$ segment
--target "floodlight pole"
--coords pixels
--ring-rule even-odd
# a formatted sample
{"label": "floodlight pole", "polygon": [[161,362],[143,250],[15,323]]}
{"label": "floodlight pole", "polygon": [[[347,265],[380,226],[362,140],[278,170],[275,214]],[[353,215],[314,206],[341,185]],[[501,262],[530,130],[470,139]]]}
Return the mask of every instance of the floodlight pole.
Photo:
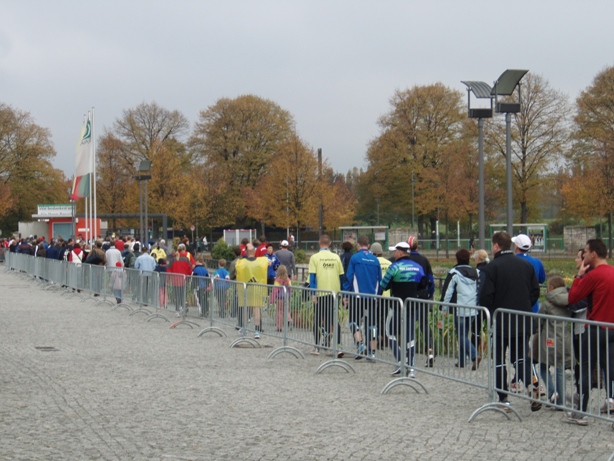
{"label": "floodlight pole", "polygon": [[[492,118],[493,114],[492,95],[492,88],[484,82],[474,81],[462,81],[467,86],[468,102],[468,117],[477,119],[478,123],[478,194],[479,212],[478,210],[479,244],[479,248],[485,248],[485,196],[484,151],[483,135],[484,131],[484,118]],[[490,103],[490,108],[471,108],[471,93],[474,92],[475,96],[480,99],[488,99]]]}
{"label": "floodlight pole", "polygon": [[146,235],[146,239],[144,239],[148,242],[149,241],[148,228],[148,180],[145,180],[145,184],[144,189],[145,189],[144,204],[144,231]]}
{"label": "floodlight pole", "polygon": [[143,219],[143,189],[142,182],[139,178],[138,183],[139,181],[139,239],[142,244]]}
{"label": "floodlight pole", "polygon": [[412,226],[412,232],[414,232],[415,226],[415,218],[414,220],[415,214],[415,197],[414,193],[415,181],[414,171],[412,171],[412,184],[411,182],[412,188],[411,187],[412,197],[412,223],[411,228]]}
{"label": "floodlight pole", "polygon": [[323,176],[322,169],[322,149],[318,148],[317,152],[318,158],[318,184],[320,189],[319,194],[320,203],[319,204],[319,238],[321,238],[323,234],[323,210],[322,187],[322,174]]}
{"label": "floodlight pole", "polygon": [[513,191],[512,182],[511,136],[511,113],[507,112],[505,115],[506,119],[506,178],[507,200],[506,212],[507,222],[507,232],[511,237],[513,234],[513,219],[512,215],[513,205],[512,195]]}
{"label": "floodlight pole", "polygon": [[494,97],[495,113],[506,113],[506,185],[507,201],[506,205],[507,225],[508,234],[513,235],[512,198],[513,189],[512,182],[511,133],[511,113],[520,113],[521,105],[521,96],[519,88],[518,95],[518,103],[498,103],[498,96],[511,96],[528,70],[519,70],[509,69],[503,72],[492,88],[486,83],[479,81],[462,81],[468,88],[468,103],[470,107],[470,93],[473,92],[479,98],[490,99],[491,106],[490,110],[469,108],[469,118],[478,118],[479,183],[479,233],[480,247],[485,248],[484,233],[484,175],[483,142],[483,117],[492,118],[492,105]]}
{"label": "floodlight pole", "polygon": [[[139,182],[139,217],[140,221],[139,226],[139,238],[142,244],[148,239],[144,239],[145,230],[148,228],[147,219],[148,210],[147,199],[147,180],[151,179],[151,175],[143,173],[149,173],[151,166],[151,161],[143,160],[138,163],[137,170],[137,174],[134,178]],[[142,182],[145,181],[145,198],[143,201],[143,187]],[[143,214],[143,209],[145,210],[145,214]]]}
{"label": "floodlight pole", "polygon": [[485,179],[484,170],[484,151],[483,134],[484,122],[483,118],[478,118],[478,179],[479,185],[478,192],[479,201],[478,222],[479,230],[478,234],[479,240],[479,248],[484,249],[485,247],[485,232],[484,228],[485,224],[485,187],[484,183]]}

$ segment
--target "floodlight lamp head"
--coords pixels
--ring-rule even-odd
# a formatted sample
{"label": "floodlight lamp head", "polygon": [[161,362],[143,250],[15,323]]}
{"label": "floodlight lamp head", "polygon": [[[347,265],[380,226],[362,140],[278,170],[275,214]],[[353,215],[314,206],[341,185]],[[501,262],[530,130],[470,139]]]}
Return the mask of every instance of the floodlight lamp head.
{"label": "floodlight lamp head", "polygon": [[142,160],[138,163],[137,167],[137,171],[142,172],[150,171],[152,162],[149,160]]}
{"label": "floodlight lamp head", "polygon": [[[492,89],[487,83],[480,81],[461,81],[467,86],[468,98],[468,116],[471,118],[476,118],[480,119],[492,117],[492,104],[493,96],[491,95]],[[490,100],[490,109],[484,108],[471,108],[471,94],[472,92],[477,99],[486,99]]]}
{"label": "floodlight lamp head", "polygon": [[508,96],[512,95],[516,87],[524,76],[529,70],[508,69],[502,73],[500,77],[496,80],[493,88],[490,95],[497,97],[498,96]]}
{"label": "floodlight lamp head", "polygon": [[476,98],[483,99],[492,99],[492,88],[487,83],[480,81],[460,81],[468,87],[468,91],[473,92]]}

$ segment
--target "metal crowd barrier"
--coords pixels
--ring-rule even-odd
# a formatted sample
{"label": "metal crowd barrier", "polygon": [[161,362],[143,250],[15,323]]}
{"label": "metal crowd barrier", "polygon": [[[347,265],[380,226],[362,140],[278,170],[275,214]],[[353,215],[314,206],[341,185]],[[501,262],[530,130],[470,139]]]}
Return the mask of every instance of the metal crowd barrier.
{"label": "metal crowd barrier", "polygon": [[515,397],[527,402],[533,412],[546,407],[565,412],[569,422],[587,426],[589,417],[614,423],[614,350],[614,324],[590,321],[583,319],[521,312],[499,308],[495,312],[492,330],[493,371],[494,377],[492,401],[476,411],[470,421],[482,411],[491,410],[514,414],[521,419],[518,413],[510,402],[510,397]]}
{"label": "metal crowd barrier", "polygon": [[386,392],[399,383],[428,391],[419,379],[421,374],[442,378],[488,391],[488,402],[472,414],[469,422],[483,411],[492,410],[521,417],[509,401],[513,398],[526,402],[534,412],[546,406],[568,412],[570,422],[585,426],[587,417],[614,423],[614,324],[498,309],[491,324],[489,313],[485,308],[414,299],[401,300],[396,298],[341,292],[314,290],[304,287],[282,287],[168,273],[148,272],[131,269],[122,270],[8,253],[5,270],[45,280],[50,285],[66,286],[71,293],[97,294],[99,303],[108,300],[116,306],[126,306],[132,313],[143,312],[150,318],[175,313],[178,319],[171,327],[186,324],[193,327],[198,319],[209,321],[209,326],[200,332],[199,336],[211,330],[226,335],[217,325],[235,326],[241,335],[231,346],[246,342],[259,347],[258,336],[263,335],[278,339],[280,344],[268,357],[287,351],[299,359],[305,355],[294,345],[309,347],[314,355],[326,355],[331,357],[318,367],[318,373],[331,366],[338,366],[348,371],[355,371],[349,358],[392,365],[394,378],[381,392]]}
{"label": "metal crowd barrier", "polygon": [[45,261],[47,268],[47,274],[49,282],[48,287],[52,289],[58,290],[65,285],[66,279],[66,272],[64,266],[65,263],[63,261],[52,259],[46,259]]}
{"label": "metal crowd barrier", "polygon": [[436,376],[480,388],[489,389],[490,375],[490,357],[488,344],[490,333],[490,314],[487,308],[409,298],[405,301],[411,315],[410,321],[414,327],[414,338],[416,342],[416,350],[421,356],[415,363],[415,369],[423,373]]}
{"label": "metal crowd barrier", "polygon": [[[273,287],[274,286],[254,283],[237,283],[235,286],[238,305],[237,306],[237,324],[241,337],[230,346],[235,346],[243,342],[247,342],[258,347],[258,339],[265,334],[268,336],[282,336],[274,329],[273,324],[270,303]],[[253,335],[253,340],[249,340],[248,335]]]}

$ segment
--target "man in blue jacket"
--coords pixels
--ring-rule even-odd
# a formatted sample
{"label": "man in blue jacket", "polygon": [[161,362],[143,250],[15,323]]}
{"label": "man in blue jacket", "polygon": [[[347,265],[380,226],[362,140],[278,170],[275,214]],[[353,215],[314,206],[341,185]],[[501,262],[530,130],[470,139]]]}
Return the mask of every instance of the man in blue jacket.
{"label": "man in blue jacket", "polygon": [[[369,252],[369,240],[367,236],[360,236],[357,241],[358,250],[350,259],[344,282],[344,291],[377,296],[382,276],[380,263],[376,256]],[[345,298],[344,303],[349,305],[349,326],[356,343],[357,351],[356,360],[362,359],[366,349],[360,329],[362,318],[366,315],[365,327],[370,333],[370,340],[367,358],[368,361],[374,361],[377,344],[378,330],[377,320],[381,317],[377,311],[378,303],[373,297],[363,297],[357,296],[349,299]]]}

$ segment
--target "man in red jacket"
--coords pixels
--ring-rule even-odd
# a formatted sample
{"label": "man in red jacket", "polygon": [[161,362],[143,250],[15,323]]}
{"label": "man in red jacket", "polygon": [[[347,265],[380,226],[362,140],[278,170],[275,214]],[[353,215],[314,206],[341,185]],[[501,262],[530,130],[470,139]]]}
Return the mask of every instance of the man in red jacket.
{"label": "man in red jacket", "polygon": [[[569,292],[569,303],[574,304],[589,296],[593,299],[587,315],[587,320],[614,324],[614,267],[606,262],[607,250],[605,243],[600,239],[591,239],[586,242],[583,264],[579,269]],[[582,335],[580,347],[580,371],[581,409],[584,413],[587,408],[590,390],[593,384],[591,381],[593,368],[600,363],[602,368],[606,368],[606,387],[607,395],[606,410],[614,413],[614,391],[613,387],[614,375],[614,327],[601,327],[594,325],[590,325]],[[581,425],[588,425],[588,418],[577,412],[572,412],[566,415],[569,422]]]}
{"label": "man in red jacket", "polygon": [[173,290],[175,302],[176,313],[176,317],[180,317],[183,312],[187,313],[187,309],[185,307],[186,289],[185,282],[185,277],[190,276],[192,273],[193,265],[191,259],[191,255],[187,252],[185,244],[182,243],[177,246],[177,251],[171,260],[167,272],[169,276]]}

